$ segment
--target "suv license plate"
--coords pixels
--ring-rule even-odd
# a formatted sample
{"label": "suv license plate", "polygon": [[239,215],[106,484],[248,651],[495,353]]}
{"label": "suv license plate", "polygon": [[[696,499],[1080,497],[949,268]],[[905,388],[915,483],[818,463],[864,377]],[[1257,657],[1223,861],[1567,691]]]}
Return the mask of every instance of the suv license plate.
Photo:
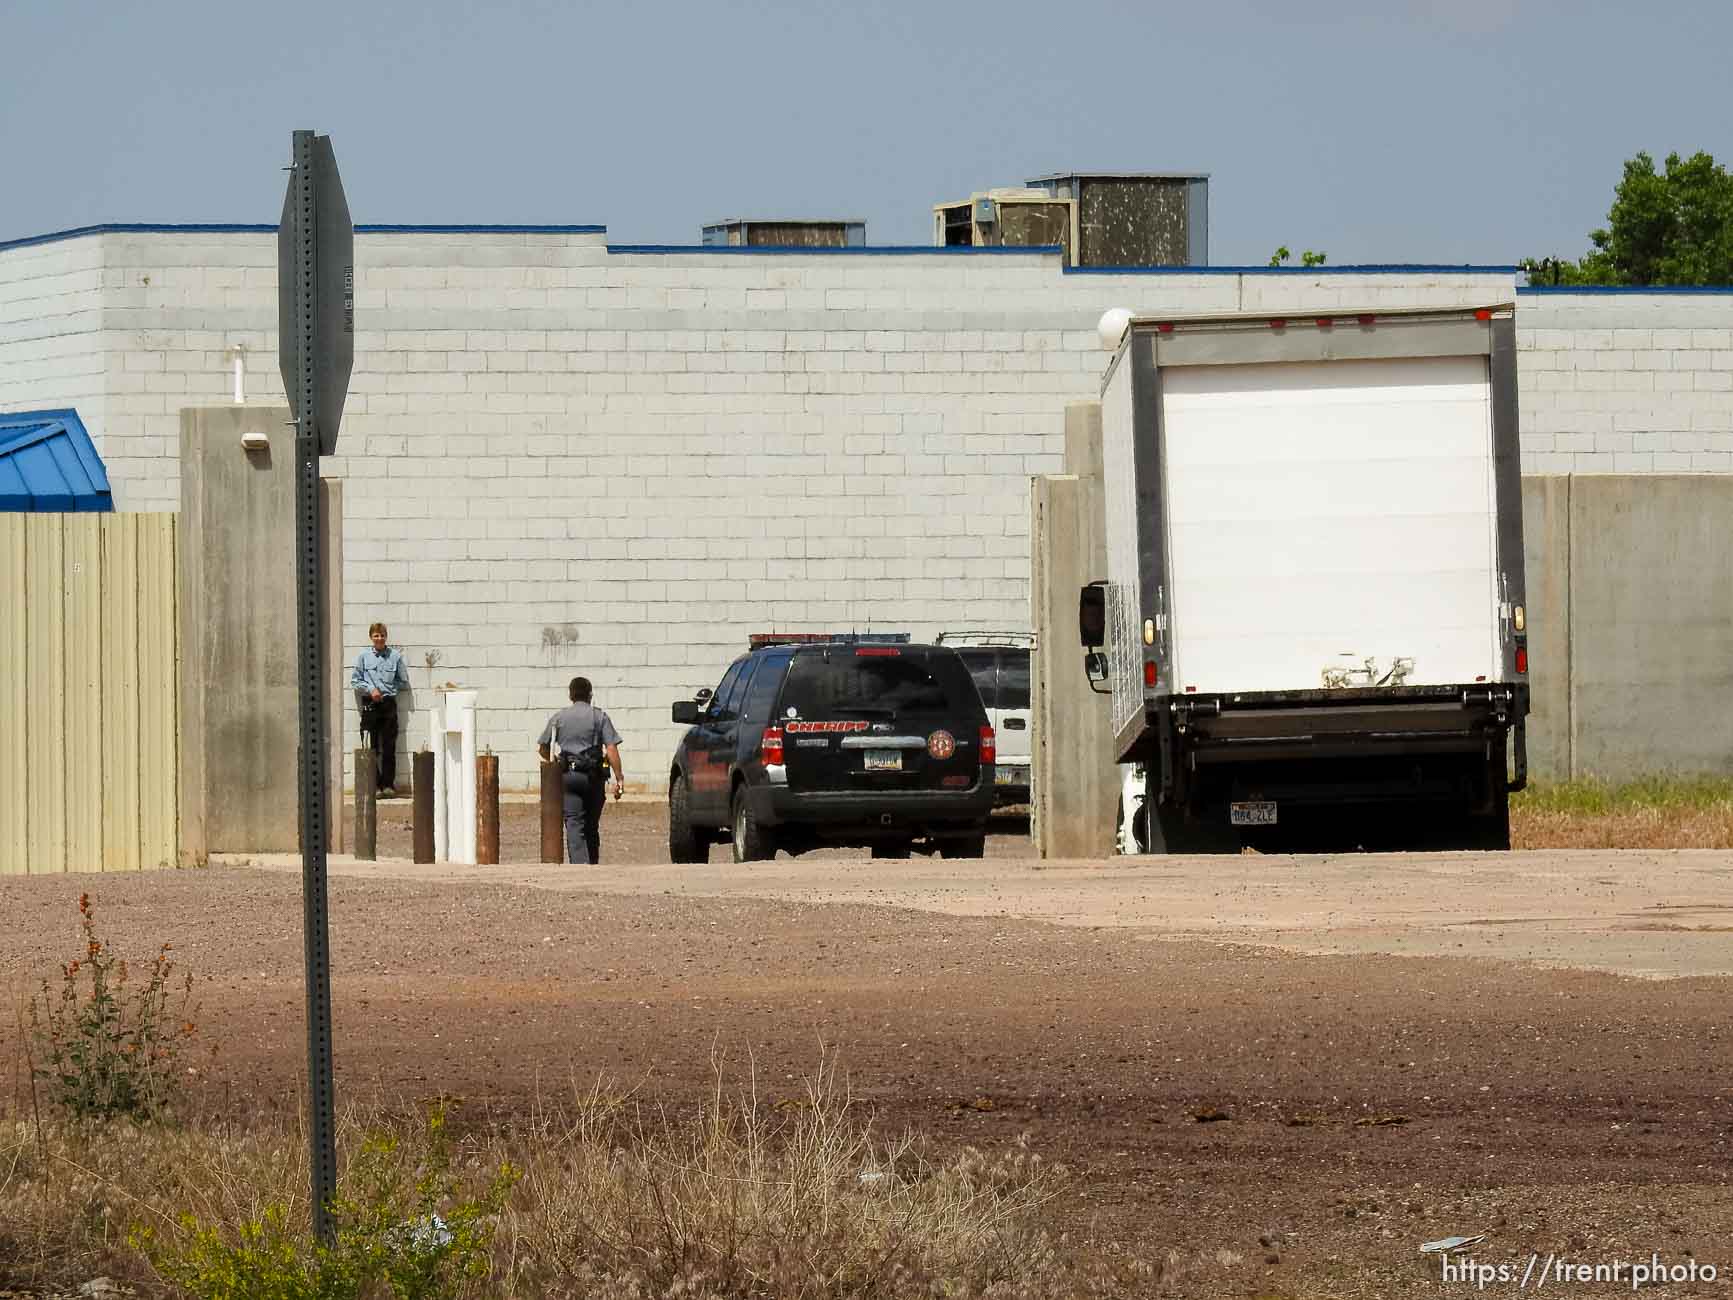
{"label": "suv license plate", "polygon": [[1277,804],[1273,801],[1249,801],[1230,803],[1230,821],[1232,825],[1241,826],[1277,825]]}
{"label": "suv license plate", "polygon": [[864,755],[864,768],[868,771],[902,771],[902,753],[897,750],[865,750]]}

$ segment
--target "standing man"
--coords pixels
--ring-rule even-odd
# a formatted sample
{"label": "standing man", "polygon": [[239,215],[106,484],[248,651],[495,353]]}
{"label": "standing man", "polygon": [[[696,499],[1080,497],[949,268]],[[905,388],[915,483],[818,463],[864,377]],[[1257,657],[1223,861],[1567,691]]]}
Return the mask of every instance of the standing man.
{"label": "standing man", "polygon": [[400,651],[387,645],[387,627],[381,622],[374,622],[369,629],[371,648],[362,651],[355,662],[351,678],[351,687],[355,691],[359,709],[361,732],[370,737],[377,763],[378,797],[395,798],[395,750],[399,727],[397,712],[397,693],[410,683]]}
{"label": "standing man", "polygon": [[580,675],[569,682],[570,705],[551,716],[537,743],[543,762],[558,760],[562,769],[564,827],[567,864],[586,865],[599,864],[599,818],[607,799],[606,773],[611,769],[613,797],[618,800],[623,792],[623,770],[618,747],[621,739],[608,715],[592,705],[592,682]]}

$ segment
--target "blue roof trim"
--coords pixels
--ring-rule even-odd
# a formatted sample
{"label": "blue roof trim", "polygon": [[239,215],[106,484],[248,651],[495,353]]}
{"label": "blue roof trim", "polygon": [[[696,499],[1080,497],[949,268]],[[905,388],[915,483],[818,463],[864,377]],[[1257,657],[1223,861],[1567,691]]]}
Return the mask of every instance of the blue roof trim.
{"label": "blue roof trim", "polygon": [[1711,286],[1586,286],[1543,285],[1539,286],[1519,286],[1516,290],[1517,294],[1550,295],[1714,295],[1733,296],[1733,285]]}
{"label": "blue roof trim", "polygon": [[[0,242],[0,251],[49,243],[95,234],[116,233],[277,233],[277,224],[213,223],[106,223],[69,229]],[[606,234],[606,225],[524,225],[502,224],[467,225],[387,224],[357,224],[354,228],[357,233],[449,233]]]}
{"label": "blue roof trim", "polygon": [[69,512],[104,512],[113,510],[112,492],[101,460],[75,409],[0,414],[0,511]]}
{"label": "blue roof trim", "polygon": [[792,246],[673,245],[667,244],[619,245],[609,244],[606,251],[611,255],[668,255],[701,254],[705,255],[794,254],[813,256],[934,255],[951,256],[1012,255],[1041,255],[1062,253],[1060,246],[985,247],[916,245],[912,246],[836,246],[826,247]]}
{"label": "blue roof trim", "polygon": [[1445,264],[1346,264],[1311,267],[1253,265],[1134,267],[1065,267],[1065,275],[1288,275],[1453,273],[1458,274],[1513,274],[1521,269],[1516,266]]}

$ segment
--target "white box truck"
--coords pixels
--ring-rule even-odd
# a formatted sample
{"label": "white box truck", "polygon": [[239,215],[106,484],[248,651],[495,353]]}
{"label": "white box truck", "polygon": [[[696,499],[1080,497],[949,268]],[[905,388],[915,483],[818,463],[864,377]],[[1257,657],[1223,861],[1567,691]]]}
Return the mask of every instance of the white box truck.
{"label": "white box truck", "polygon": [[1117,761],[1146,768],[1147,845],[1153,852],[1230,850],[1243,845],[1302,848],[1411,847],[1509,848],[1508,795],[1525,781],[1523,723],[1529,703],[1513,308],[1131,320],[1101,386],[1108,574],[1079,597],[1087,671],[1110,692]]}

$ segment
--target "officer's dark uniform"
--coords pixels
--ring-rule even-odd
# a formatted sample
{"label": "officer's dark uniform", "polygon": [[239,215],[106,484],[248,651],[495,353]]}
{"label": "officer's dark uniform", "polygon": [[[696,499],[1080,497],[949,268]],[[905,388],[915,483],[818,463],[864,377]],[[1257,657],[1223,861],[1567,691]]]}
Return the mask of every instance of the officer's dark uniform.
{"label": "officer's dark uniform", "polygon": [[603,772],[589,774],[572,770],[565,762],[565,755],[575,755],[593,744],[619,745],[622,740],[608,715],[588,702],[575,702],[551,716],[537,743],[551,746],[550,751],[562,764],[564,825],[567,863],[578,865],[599,864],[599,818],[606,802],[606,783]]}

